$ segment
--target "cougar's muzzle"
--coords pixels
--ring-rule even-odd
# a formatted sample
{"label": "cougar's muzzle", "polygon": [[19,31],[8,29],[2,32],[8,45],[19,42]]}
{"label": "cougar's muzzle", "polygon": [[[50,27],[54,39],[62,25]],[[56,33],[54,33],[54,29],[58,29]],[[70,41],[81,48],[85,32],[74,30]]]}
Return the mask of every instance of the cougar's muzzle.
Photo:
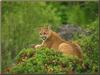
{"label": "cougar's muzzle", "polygon": [[48,38],[45,36],[41,36],[42,41],[43,40],[46,40]]}

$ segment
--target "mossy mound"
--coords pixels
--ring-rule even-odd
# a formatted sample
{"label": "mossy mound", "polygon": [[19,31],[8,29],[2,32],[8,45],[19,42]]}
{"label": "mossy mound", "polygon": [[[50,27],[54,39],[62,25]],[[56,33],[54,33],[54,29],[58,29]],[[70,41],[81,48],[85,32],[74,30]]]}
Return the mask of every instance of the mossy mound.
{"label": "mossy mound", "polygon": [[12,68],[11,68],[9,73],[26,73],[24,74],[31,73],[48,73],[46,74],[51,73],[61,73],[59,74],[64,73],[62,74],[67,73],[74,73],[72,72],[76,73],[89,72],[93,71],[91,72],[96,72],[97,70],[97,65],[95,68],[91,67],[93,66],[88,64],[90,63],[89,60],[87,60],[83,62],[84,66],[80,63],[80,61],[77,57],[69,56],[70,55],[66,56],[63,54],[52,49],[44,48],[37,49],[27,48],[29,49],[24,49],[20,51],[20,52],[16,57],[16,61],[15,59],[16,65],[12,66]]}

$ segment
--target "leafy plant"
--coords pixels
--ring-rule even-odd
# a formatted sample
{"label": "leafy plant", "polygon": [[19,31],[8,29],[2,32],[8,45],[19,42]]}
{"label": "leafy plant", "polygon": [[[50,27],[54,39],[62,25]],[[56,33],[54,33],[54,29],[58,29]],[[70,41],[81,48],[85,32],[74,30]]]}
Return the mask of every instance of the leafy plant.
{"label": "leafy plant", "polygon": [[[74,57],[70,55],[65,55],[52,49],[45,48],[42,48],[38,49],[23,49],[16,58],[17,58],[16,61],[16,62],[20,59],[24,59],[23,58],[21,55],[26,54],[28,54],[29,51],[31,53],[26,57],[29,57],[28,59],[25,59],[24,57],[25,61],[19,61],[19,63],[16,63],[16,65],[11,68],[9,73],[59,73],[57,74],[61,73],[59,74],[63,73],[62,74],[74,72],[80,73],[84,72],[82,73],[87,72],[97,72],[98,70],[98,66],[97,68],[96,64],[93,64],[88,57],[86,57],[85,55],[84,60],[82,63],[77,57],[74,56]],[[35,50],[35,56],[34,54],[32,55],[31,54],[34,52]],[[30,58],[29,55],[30,57],[30,55],[32,56]]]}

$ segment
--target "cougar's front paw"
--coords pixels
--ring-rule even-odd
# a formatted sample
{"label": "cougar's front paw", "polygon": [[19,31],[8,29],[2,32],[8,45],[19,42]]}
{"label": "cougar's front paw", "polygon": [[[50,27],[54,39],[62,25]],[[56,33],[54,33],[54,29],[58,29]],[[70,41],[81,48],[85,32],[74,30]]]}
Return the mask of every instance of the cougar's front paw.
{"label": "cougar's front paw", "polygon": [[40,48],[42,46],[40,45],[36,45],[35,48]]}

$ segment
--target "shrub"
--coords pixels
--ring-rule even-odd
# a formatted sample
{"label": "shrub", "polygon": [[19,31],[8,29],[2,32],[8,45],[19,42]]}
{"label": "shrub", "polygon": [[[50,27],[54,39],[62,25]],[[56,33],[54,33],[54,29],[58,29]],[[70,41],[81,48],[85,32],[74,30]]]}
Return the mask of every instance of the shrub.
{"label": "shrub", "polygon": [[[30,49],[25,49],[21,50],[21,52],[17,55],[15,60],[16,64],[14,67],[13,65],[9,73],[64,73],[62,74],[76,72],[76,73],[79,72],[77,73],[88,72],[93,72],[91,71],[96,72],[97,70],[97,66],[93,67],[93,64],[89,61],[90,60],[86,57],[83,63],[81,64],[80,60],[76,57],[70,56],[72,55],[68,56],[70,55],[65,55],[52,49],[44,48],[36,49],[28,48]],[[95,63],[94,65],[96,65]]]}

